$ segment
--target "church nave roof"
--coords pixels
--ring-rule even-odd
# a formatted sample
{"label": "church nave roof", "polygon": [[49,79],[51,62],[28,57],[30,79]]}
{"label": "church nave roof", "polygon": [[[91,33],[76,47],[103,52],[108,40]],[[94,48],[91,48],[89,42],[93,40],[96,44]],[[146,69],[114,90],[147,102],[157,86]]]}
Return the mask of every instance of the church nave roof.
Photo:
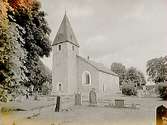
{"label": "church nave roof", "polygon": [[78,59],[80,59],[89,64],[96,68],[97,70],[102,72],[105,73],[116,76],[119,76],[117,74],[113,72],[108,68],[103,65],[105,64],[95,62],[91,60],[89,60],[77,55]]}

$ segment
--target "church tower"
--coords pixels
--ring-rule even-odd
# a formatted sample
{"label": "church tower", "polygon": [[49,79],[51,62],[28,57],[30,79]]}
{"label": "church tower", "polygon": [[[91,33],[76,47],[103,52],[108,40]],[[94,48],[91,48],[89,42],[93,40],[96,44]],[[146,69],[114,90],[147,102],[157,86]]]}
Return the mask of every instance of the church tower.
{"label": "church tower", "polygon": [[75,36],[68,18],[66,14],[65,14],[63,19],[56,36],[53,42],[52,47],[53,55],[52,74],[52,95],[55,95],[57,92],[63,94],[73,94],[77,89],[77,56],[75,56],[79,54],[79,45]]}

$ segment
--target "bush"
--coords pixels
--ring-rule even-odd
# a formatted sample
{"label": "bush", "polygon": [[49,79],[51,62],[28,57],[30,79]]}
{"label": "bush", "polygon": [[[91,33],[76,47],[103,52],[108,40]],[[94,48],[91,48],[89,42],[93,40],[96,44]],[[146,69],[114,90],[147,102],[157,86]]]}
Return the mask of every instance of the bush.
{"label": "bush", "polygon": [[51,90],[51,86],[49,82],[45,82],[44,84],[43,82],[42,89],[42,94],[44,95],[48,95],[49,94]]}
{"label": "bush", "polygon": [[136,86],[135,88],[134,84],[124,84],[122,87],[122,94],[130,96],[131,95],[136,95],[137,93]]}
{"label": "bush", "polygon": [[7,93],[8,92],[0,88],[0,102],[7,102],[8,98]]}
{"label": "bush", "polygon": [[1,112],[8,112],[12,111],[12,109],[8,107],[2,107],[1,110]]}
{"label": "bush", "polygon": [[160,96],[163,100],[167,100],[167,82],[163,83],[159,83],[158,86],[158,91]]}

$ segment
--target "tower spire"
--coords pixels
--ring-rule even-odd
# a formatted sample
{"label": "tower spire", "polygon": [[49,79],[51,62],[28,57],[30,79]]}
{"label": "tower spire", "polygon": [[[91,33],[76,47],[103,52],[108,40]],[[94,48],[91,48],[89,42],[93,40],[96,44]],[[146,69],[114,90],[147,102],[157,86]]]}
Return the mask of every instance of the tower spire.
{"label": "tower spire", "polygon": [[67,9],[65,7],[65,15],[67,15]]}
{"label": "tower spire", "polygon": [[65,14],[60,26],[56,36],[54,40],[52,45],[56,45],[60,43],[66,42],[70,42],[70,43],[79,47],[79,45],[76,38],[70,23],[68,17],[67,18],[67,13],[65,10]]}

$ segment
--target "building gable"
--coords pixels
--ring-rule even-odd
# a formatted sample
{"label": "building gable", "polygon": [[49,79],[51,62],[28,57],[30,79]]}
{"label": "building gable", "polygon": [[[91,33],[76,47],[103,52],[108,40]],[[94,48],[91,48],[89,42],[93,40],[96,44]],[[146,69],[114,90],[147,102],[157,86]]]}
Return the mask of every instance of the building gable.
{"label": "building gable", "polygon": [[97,63],[93,61],[89,60],[86,59],[80,56],[77,56],[78,58],[79,59],[92,66],[93,67],[97,70],[101,72],[115,76],[119,77],[118,76],[117,74],[113,72],[102,64],[101,63]]}

